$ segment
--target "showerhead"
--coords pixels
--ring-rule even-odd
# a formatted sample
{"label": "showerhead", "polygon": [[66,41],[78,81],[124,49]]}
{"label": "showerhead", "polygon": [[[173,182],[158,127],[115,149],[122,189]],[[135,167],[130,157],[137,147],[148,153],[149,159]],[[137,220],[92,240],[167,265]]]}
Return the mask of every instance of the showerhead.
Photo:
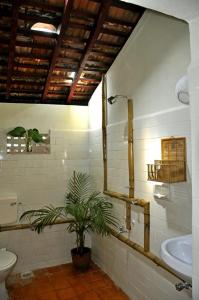
{"label": "showerhead", "polygon": [[112,104],[110,105],[114,104],[116,101],[116,97],[118,96],[111,96],[106,100],[110,103],[108,104]]}
{"label": "showerhead", "polygon": [[110,104],[112,105],[113,104],[118,100],[116,100],[118,97],[128,99],[128,97],[124,95],[116,95],[114,96],[110,96],[107,100],[109,103]]}

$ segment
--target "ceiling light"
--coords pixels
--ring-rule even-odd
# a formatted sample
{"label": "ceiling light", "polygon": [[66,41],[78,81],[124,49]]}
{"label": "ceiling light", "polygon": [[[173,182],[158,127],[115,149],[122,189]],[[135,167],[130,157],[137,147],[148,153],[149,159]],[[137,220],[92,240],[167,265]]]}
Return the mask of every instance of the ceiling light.
{"label": "ceiling light", "polygon": [[71,72],[70,77],[72,77],[74,80],[75,77],[76,72],[75,74],[75,72]]}
{"label": "ceiling light", "polygon": [[35,23],[31,28],[31,30],[46,32],[53,33],[57,33],[57,31],[54,25],[45,23],[43,23],[37,22],[39,23]]}

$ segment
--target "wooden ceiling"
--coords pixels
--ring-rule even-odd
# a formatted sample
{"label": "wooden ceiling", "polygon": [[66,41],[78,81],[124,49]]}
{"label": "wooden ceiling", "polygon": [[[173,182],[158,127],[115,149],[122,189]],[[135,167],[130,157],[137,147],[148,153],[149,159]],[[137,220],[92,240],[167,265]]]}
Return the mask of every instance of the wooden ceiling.
{"label": "wooden ceiling", "polygon": [[[0,0],[0,102],[15,103],[69,104],[78,105],[88,105],[89,100],[100,81],[103,74],[107,72],[141,17],[144,11],[142,7],[137,6],[117,0],[12,0]],[[37,22],[45,23],[54,25],[56,29],[59,28],[59,34],[40,31],[34,31],[30,28]]]}

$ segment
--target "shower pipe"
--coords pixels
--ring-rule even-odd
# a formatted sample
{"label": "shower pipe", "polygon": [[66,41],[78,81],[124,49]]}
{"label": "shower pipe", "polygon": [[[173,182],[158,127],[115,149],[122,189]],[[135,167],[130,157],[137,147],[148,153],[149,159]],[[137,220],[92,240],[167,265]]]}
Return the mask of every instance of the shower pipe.
{"label": "shower pipe", "polygon": [[127,98],[126,96],[120,96],[128,99],[127,103],[128,105],[128,160],[129,182],[129,192],[128,196],[117,192],[109,191],[108,188],[107,177],[108,179],[107,155],[107,95],[107,83],[106,78],[104,75],[102,78],[102,138],[103,154],[104,176],[104,194],[105,194],[111,197],[116,198],[125,202],[126,204],[126,228],[131,231],[131,205],[136,205],[142,207],[144,210],[144,249],[147,253],[150,249],[150,203],[144,200],[140,199],[134,199],[134,164],[133,143],[133,128],[132,124],[133,116],[133,107],[132,100]]}
{"label": "shower pipe", "polygon": [[[143,255],[157,265],[174,276],[179,279],[183,282],[185,282],[185,280],[184,280],[170,268],[158,257],[152,253],[150,252],[146,252],[143,247],[134,242],[118,232],[112,228],[109,227],[111,235],[119,240],[134,250]],[[10,231],[28,229],[32,229],[33,231],[33,226],[30,224],[14,224],[16,225],[12,225],[0,226],[0,232]],[[70,219],[63,221],[57,221],[53,224],[49,226],[51,226],[70,223],[73,220]],[[50,225],[45,225],[48,226]]]}
{"label": "shower pipe", "polygon": [[[108,186],[107,179],[108,175],[107,160],[107,83],[106,78],[104,75],[102,78],[102,137],[103,153],[104,175],[104,192],[108,192]],[[133,113],[133,109],[132,102],[129,98],[128,101],[128,160],[129,182],[129,197],[132,198],[134,197],[134,170],[133,149],[133,130],[132,125]],[[126,228],[131,231],[131,208],[130,204],[126,201]],[[126,96],[119,95],[122,97],[127,98]],[[112,104],[114,103],[113,101]]]}

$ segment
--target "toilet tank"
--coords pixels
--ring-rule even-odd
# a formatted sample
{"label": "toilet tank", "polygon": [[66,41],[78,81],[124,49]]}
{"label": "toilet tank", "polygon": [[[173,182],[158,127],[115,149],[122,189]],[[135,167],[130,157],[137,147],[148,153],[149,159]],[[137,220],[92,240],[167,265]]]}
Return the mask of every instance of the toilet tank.
{"label": "toilet tank", "polygon": [[15,194],[0,194],[0,226],[3,225],[5,225],[18,222],[17,221],[17,212],[18,208],[17,201],[17,195]]}

